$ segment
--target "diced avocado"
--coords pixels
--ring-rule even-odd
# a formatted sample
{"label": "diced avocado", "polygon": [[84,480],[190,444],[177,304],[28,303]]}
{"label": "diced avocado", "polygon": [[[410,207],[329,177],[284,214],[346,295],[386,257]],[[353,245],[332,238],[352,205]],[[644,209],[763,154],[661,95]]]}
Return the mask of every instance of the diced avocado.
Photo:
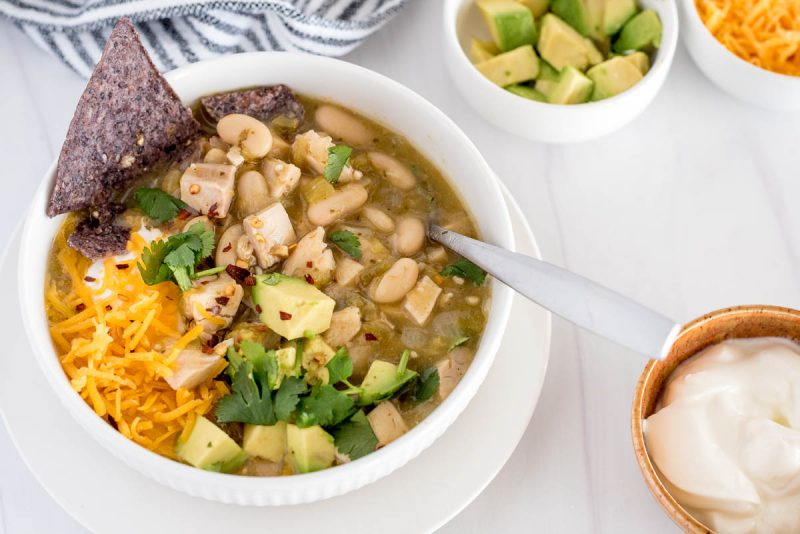
{"label": "diced avocado", "polygon": [[546,80],[554,81],[558,81],[559,77],[559,70],[556,69],[544,60],[540,60],[540,71],[537,77],[537,81]]}
{"label": "diced avocado", "polygon": [[539,17],[546,13],[548,9],[550,4],[550,0],[514,0],[517,2],[528,8],[532,13],[535,17]]}
{"label": "diced avocado", "polygon": [[643,52],[635,52],[635,53],[622,57],[631,63],[641,72],[643,76],[649,71],[650,64],[649,63],[649,57]]}
{"label": "diced avocado", "polygon": [[305,342],[302,358],[302,367],[307,370],[305,377],[309,382],[317,384],[327,384],[329,381],[329,372],[325,365],[335,356],[335,352],[320,336],[316,336]]}
{"label": "diced avocado", "polygon": [[391,363],[375,359],[372,363],[361,385],[361,392],[359,395],[359,404],[363,406],[373,404],[388,398],[408,382],[416,377],[417,373],[406,368],[403,362],[398,366]]}
{"label": "diced avocado", "polygon": [[659,18],[655,11],[649,10],[645,10],[636,15],[627,22],[623,26],[619,36],[615,43],[613,48],[615,52],[620,53],[636,50],[649,51],[656,49],[660,46],[662,34],[662,26]]}
{"label": "diced avocado", "polygon": [[626,90],[637,83],[642,79],[642,74],[633,64],[622,57],[616,56],[588,70],[587,75],[594,83],[594,90],[592,96],[592,101],[600,100],[614,96]]}
{"label": "diced avocado", "polygon": [[543,18],[540,38],[538,44],[538,49],[543,59],[556,69],[560,70],[567,66],[572,66],[579,70],[585,70],[588,66],[600,63],[603,59],[602,55],[591,41],[580,34],[573,28],[555,15],[548,13]]}
{"label": "diced avocado", "polygon": [[535,79],[539,70],[539,58],[530,44],[502,54],[476,65],[477,69],[492,82],[503,87],[513,84]]}
{"label": "diced avocado", "polygon": [[635,15],[637,11],[637,7],[636,0],[604,0],[603,25],[603,32],[607,35],[614,35],[621,29],[623,25]]}
{"label": "diced avocado", "polygon": [[300,373],[300,366],[296,356],[297,352],[295,346],[286,346],[286,347],[276,350],[275,354],[276,360],[278,363],[278,378],[274,387],[279,387],[283,379],[290,376],[298,377]]}
{"label": "diced avocado", "polygon": [[594,83],[585,75],[573,67],[567,66],[560,73],[559,80],[548,95],[548,102],[555,104],[579,104],[589,101],[591,96]]}
{"label": "diced avocado", "polygon": [[522,97],[528,99],[541,102],[547,102],[547,98],[544,94],[532,87],[524,85],[512,85],[505,87],[506,90],[514,94]]}
{"label": "diced avocado", "polygon": [[599,38],[602,34],[602,29],[604,0],[552,0],[551,8],[552,12],[573,28],[578,31],[581,35],[592,38]]}
{"label": "diced avocado", "polygon": [[535,84],[535,89],[545,96],[545,98],[549,98],[549,96],[557,85],[557,80],[537,80]]}
{"label": "diced avocado", "polygon": [[536,42],[536,29],[532,12],[528,8],[513,0],[477,0],[477,5],[480,10],[496,44],[500,51],[506,52],[527,44],[532,44]]}
{"label": "diced avocado", "polygon": [[479,63],[494,57],[501,52],[494,43],[489,41],[484,41],[473,37],[471,40],[470,52],[473,63]]}
{"label": "diced avocado", "polygon": [[244,429],[243,442],[243,449],[249,456],[258,457],[273,462],[281,462],[286,454],[287,446],[287,423],[283,421],[279,421],[275,425],[269,426],[247,424]]}
{"label": "diced avocado", "polygon": [[336,451],[333,437],[317,425],[306,428],[302,428],[289,423],[286,428],[288,452],[296,473],[306,473],[321,470],[329,467],[334,463]]}
{"label": "diced avocado", "polygon": [[256,282],[252,291],[253,300],[262,322],[275,332],[287,339],[296,339],[309,334],[314,335],[328,330],[335,305],[335,301],[303,279],[272,273],[272,274],[256,276]]}
{"label": "diced avocado", "polygon": [[240,468],[246,460],[247,456],[234,440],[218,427],[207,419],[201,416],[197,416],[190,434],[185,441],[178,440],[175,451],[177,456],[190,465],[203,469],[225,472],[233,472]]}

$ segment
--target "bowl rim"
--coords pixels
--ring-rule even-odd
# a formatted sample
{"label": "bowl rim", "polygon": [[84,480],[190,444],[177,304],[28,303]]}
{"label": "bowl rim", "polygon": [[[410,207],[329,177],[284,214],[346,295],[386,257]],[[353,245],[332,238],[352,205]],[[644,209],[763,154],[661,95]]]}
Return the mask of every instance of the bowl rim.
{"label": "bowl rim", "polygon": [[[662,39],[656,54],[656,60],[640,81],[621,93],[602,100],[585,102],[581,104],[557,104],[536,101],[518,96],[493,83],[480,74],[468,57],[459,40],[458,21],[461,5],[474,2],[476,0],[445,0],[443,8],[445,31],[444,39],[447,46],[451,47],[461,70],[471,72],[472,83],[481,84],[486,92],[490,86],[498,98],[510,104],[524,102],[533,109],[540,109],[544,107],[561,110],[565,113],[577,114],[588,108],[595,110],[613,109],[624,99],[634,93],[642,92],[652,85],[658,86],[662,83],[660,71],[664,70],[664,77],[671,66],[677,44],[680,24],[676,5],[673,1],[659,2],[668,14],[668,20],[662,20]],[[663,19],[660,12],[658,18]]]}
{"label": "bowl rim", "polygon": [[[43,294],[43,282],[28,275],[23,265],[32,253],[30,243],[38,221],[47,221],[44,206],[55,177],[56,159],[43,176],[30,208],[24,217],[20,255],[19,294],[26,335],[31,343],[39,367],[62,403],[87,432],[111,453],[157,481],[197,496],[241,504],[268,505],[296,504],[315,501],[351,491],[389,474],[409,461],[436,440],[462,412],[482,383],[493,361],[509,319],[513,292],[492,278],[491,305],[484,331],[472,362],[456,388],[426,417],[393,443],[357,460],[316,472],[282,477],[250,477],[205,471],[164,457],[130,440],[104,422],[72,388],[58,361],[48,332],[35,327],[43,322],[47,325]],[[361,79],[412,103],[417,110],[456,137],[480,168],[486,190],[485,201],[497,205],[499,212],[493,213],[492,225],[502,245],[513,248],[514,243],[509,210],[489,165],[475,146],[458,126],[438,108],[409,88],[379,73],[338,59],[285,52],[251,52],[217,57],[187,65],[166,73],[165,77],[174,86],[196,79],[191,83],[204,86],[203,74],[215,68],[230,69],[269,65],[273,68],[286,61],[307,63],[309,68],[322,67]],[[433,162],[457,194],[461,193],[457,180],[448,174],[445,165]],[[418,139],[408,139],[426,158],[430,159]],[[263,494],[286,493],[285,499],[263,498]],[[476,221],[479,230],[485,230],[489,221]],[[226,89],[203,88],[202,95]],[[26,298],[29,294],[42,295],[35,303]],[[62,215],[51,220],[53,224],[64,219]],[[369,119],[371,114],[355,108]],[[471,206],[462,198],[469,212]],[[339,482],[338,489],[329,489]],[[411,450],[415,441],[417,451]],[[219,494],[220,487],[227,493]]]}
{"label": "bowl rim", "polygon": [[[680,0],[687,23],[697,36],[701,36],[699,46],[711,50],[719,57],[727,57],[726,61],[735,68],[739,69],[747,75],[756,77],[767,83],[796,84],[800,85],[800,77],[776,72],[753,64],[737,55],[722,44],[711,32],[700,17],[695,0]],[[691,48],[691,44],[686,43],[687,48]]]}
{"label": "bowl rim", "polygon": [[[643,416],[644,410],[645,396],[653,386],[650,382],[651,377],[662,360],[650,359],[636,382],[630,417],[631,434],[634,456],[647,486],[651,493],[673,522],[690,534],[711,534],[715,532],[704,525],[685,509],[672,495],[661,480],[647,450],[644,435],[645,420]],[[673,344],[683,336],[710,323],[739,315],[751,315],[755,313],[762,313],[776,316],[789,315],[800,318],[800,310],[774,305],[741,305],[714,310],[683,325]],[[693,357],[696,353],[685,354],[676,366]],[[660,396],[661,390],[655,392]]]}

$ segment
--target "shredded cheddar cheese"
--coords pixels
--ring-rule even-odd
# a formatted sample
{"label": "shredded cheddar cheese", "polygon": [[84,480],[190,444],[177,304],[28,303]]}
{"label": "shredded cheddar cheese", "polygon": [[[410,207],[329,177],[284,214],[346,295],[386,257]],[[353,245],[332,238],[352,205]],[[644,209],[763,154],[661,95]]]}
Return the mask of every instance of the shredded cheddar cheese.
{"label": "shredded cheddar cheese", "polygon": [[[208,413],[218,398],[229,393],[225,383],[211,379],[190,390],[185,389],[173,390],[164,379],[173,373],[172,364],[182,349],[200,337],[204,329],[198,325],[182,333],[179,311],[180,290],[170,282],[149,287],[142,281],[134,260],[119,262],[111,258],[105,260],[102,283],[89,286],[84,276],[91,262],[65,244],[71,227],[65,224],[55,242],[57,269],[65,274],[69,281],[48,279],[44,294],[50,321],[50,332],[63,368],[73,388],[99,416],[115,426],[126,437],[160,454],[174,458],[174,440],[190,431],[196,416]],[[140,235],[134,234],[127,247],[137,259],[146,245]],[[223,360],[218,371],[225,369]]]}
{"label": "shredded cheddar cheese", "polygon": [[727,48],[741,58],[759,67],[778,73],[800,77],[800,0],[695,0],[699,15],[710,32]]}

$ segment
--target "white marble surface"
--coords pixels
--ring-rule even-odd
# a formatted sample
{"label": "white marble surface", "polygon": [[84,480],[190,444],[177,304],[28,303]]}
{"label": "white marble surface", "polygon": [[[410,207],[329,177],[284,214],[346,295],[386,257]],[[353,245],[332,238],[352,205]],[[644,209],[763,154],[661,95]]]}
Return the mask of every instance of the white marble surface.
{"label": "white marble surface", "polygon": [[[441,23],[440,2],[419,0],[347,59],[388,75],[414,89],[450,115],[474,141],[520,202],[537,236],[546,258],[615,288],[681,321],[715,308],[742,303],[770,303],[800,307],[800,231],[800,211],[791,208],[793,198],[800,198],[798,135],[800,116],[763,112],[732,99],[710,84],[680,47],[666,85],[651,107],[636,121],[610,138],[579,145],[555,147],[515,139],[478,118],[453,89],[443,67],[439,44]],[[487,490],[443,530],[447,532],[577,532],[620,533],[676,531],[646,490],[634,461],[629,438],[628,416],[635,383],[644,362],[636,355],[555,320],[550,366],[539,408],[514,456]],[[0,211],[0,245],[4,246],[43,172],[58,152],[68,121],[85,82],[40,50],[12,25],[0,20],[0,152],[3,207]],[[85,531],[52,501],[26,469],[4,430],[0,427],[0,534],[45,532],[76,533]]]}

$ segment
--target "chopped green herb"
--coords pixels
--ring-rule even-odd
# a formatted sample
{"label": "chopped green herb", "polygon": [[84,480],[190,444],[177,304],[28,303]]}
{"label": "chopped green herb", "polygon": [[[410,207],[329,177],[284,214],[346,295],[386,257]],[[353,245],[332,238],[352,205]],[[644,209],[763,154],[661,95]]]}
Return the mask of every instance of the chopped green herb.
{"label": "chopped green herb", "polygon": [[288,420],[300,401],[300,395],[306,393],[307,389],[307,385],[304,380],[294,377],[287,377],[281,383],[280,387],[275,395],[274,404],[275,415],[278,420],[284,421]]}
{"label": "chopped green herb", "polygon": [[134,199],[139,207],[149,218],[159,222],[165,222],[174,219],[180,211],[188,207],[186,203],[158,188],[138,188],[134,194]]}
{"label": "chopped green herb", "polygon": [[449,352],[458,347],[464,344],[470,340],[470,336],[463,336],[454,340],[451,344],[448,349],[448,353]]}
{"label": "chopped green herb", "polygon": [[355,460],[372,452],[376,449],[378,441],[373,431],[363,410],[359,410],[348,420],[341,424],[332,431],[334,438],[336,447],[339,452],[348,456],[351,460]]}
{"label": "chopped green herb", "polygon": [[337,183],[341,173],[347,163],[352,152],[352,148],[345,145],[336,145],[328,149],[328,159],[323,173],[326,180],[331,183]]}
{"label": "chopped green herb", "polygon": [[360,239],[352,232],[348,230],[339,230],[341,231],[332,232],[329,236],[330,240],[335,244],[343,251],[355,259],[362,259],[362,253]]}
{"label": "chopped green herb", "polygon": [[197,278],[196,267],[202,260],[210,256],[214,247],[214,233],[206,228],[201,222],[194,224],[185,232],[171,236],[167,239],[154,241],[143,252],[138,267],[143,280],[147,285],[153,285],[167,281],[172,280],[184,291],[191,289],[191,281]]}
{"label": "chopped green herb", "polygon": [[329,384],[334,385],[349,378],[353,372],[353,363],[345,347],[340,347],[332,359],[328,362],[326,366],[329,372]]}
{"label": "chopped green herb", "polygon": [[354,401],[346,394],[336,390],[332,385],[322,385],[314,388],[310,396],[302,398],[295,422],[302,427],[312,426],[316,424],[323,426],[332,426],[338,424],[353,413]]}
{"label": "chopped green herb", "polygon": [[416,401],[420,402],[425,401],[432,397],[434,393],[438,390],[440,379],[437,367],[431,367],[422,372],[417,382],[417,386],[413,396]]}
{"label": "chopped green herb", "polygon": [[444,276],[457,276],[471,281],[478,286],[482,285],[485,280],[486,272],[475,264],[466,259],[463,258],[444,268],[440,274]]}
{"label": "chopped green herb", "polygon": [[274,425],[277,421],[274,410],[272,395],[267,386],[267,377],[257,375],[253,370],[253,366],[249,361],[244,361],[235,372],[231,385],[232,393],[220,399],[216,406],[215,414],[218,422],[238,422],[269,426]]}

